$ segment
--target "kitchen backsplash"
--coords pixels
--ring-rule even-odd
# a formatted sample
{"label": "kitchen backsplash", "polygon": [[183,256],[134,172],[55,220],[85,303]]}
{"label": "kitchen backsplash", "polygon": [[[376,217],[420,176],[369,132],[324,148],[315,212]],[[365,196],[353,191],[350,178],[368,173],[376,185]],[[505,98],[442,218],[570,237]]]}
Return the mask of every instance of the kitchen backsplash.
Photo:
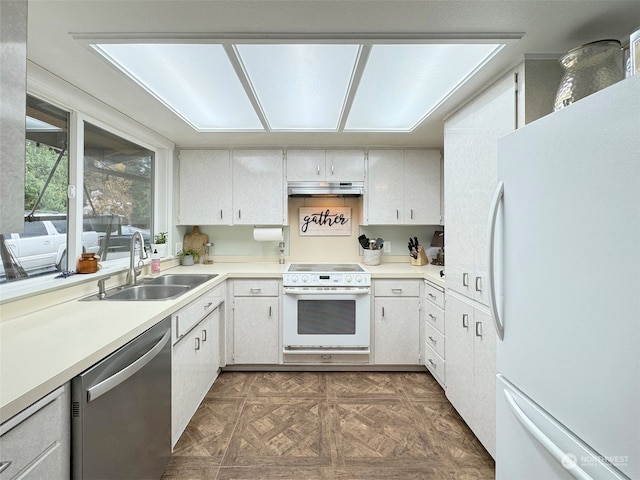
{"label": "kitchen backsplash", "polygon": [[[282,227],[285,245],[285,258],[287,262],[293,261],[304,262],[362,261],[363,252],[357,239],[362,233],[370,238],[383,238],[391,250],[383,253],[382,261],[409,261],[407,246],[408,238],[417,236],[421,244],[428,247],[435,230],[443,229],[443,226],[360,226],[362,198],[322,198],[307,197],[303,198],[290,198],[288,207],[289,219],[289,226]],[[279,257],[278,242],[259,242],[254,240],[252,226],[200,226],[200,232],[209,235],[209,241],[214,243],[214,256],[219,261],[235,261],[250,257],[249,261],[277,261]],[[351,207],[351,235],[331,236],[299,236],[299,207]],[[192,227],[177,227],[181,237],[190,232]]]}

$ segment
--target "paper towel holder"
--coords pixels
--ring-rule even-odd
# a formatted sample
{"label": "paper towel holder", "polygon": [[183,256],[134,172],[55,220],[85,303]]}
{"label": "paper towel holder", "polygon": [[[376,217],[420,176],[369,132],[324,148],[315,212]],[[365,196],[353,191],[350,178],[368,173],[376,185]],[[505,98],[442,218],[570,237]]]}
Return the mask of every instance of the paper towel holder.
{"label": "paper towel holder", "polygon": [[285,262],[284,254],[285,250],[285,243],[284,241],[280,241],[279,244],[279,249],[280,253],[279,264],[284,264]]}

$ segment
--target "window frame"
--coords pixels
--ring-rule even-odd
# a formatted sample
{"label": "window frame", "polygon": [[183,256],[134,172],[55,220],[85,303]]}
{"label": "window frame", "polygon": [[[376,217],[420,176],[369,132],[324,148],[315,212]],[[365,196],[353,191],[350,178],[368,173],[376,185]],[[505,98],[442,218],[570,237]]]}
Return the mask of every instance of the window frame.
{"label": "window frame", "polygon": [[[68,208],[67,257],[70,261],[69,270],[73,270],[75,260],[82,253],[83,203],[82,193],[84,172],[84,122],[90,123],[154,152],[154,166],[152,174],[152,195],[151,234],[160,231],[169,231],[169,242],[176,231],[173,209],[173,194],[174,172],[173,159],[175,146],[173,142],[119,112],[115,109],[38,66],[27,61],[27,94],[49,103],[69,113],[69,204]],[[77,284],[97,280],[97,275],[77,275],[67,278],[65,282],[54,279],[56,274],[26,279],[16,282],[8,282],[0,285],[0,304],[39,293],[55,290]],[[117,259],[101,270],[99,276],[111,275],[124,272],[128,266],[128,259]]]}

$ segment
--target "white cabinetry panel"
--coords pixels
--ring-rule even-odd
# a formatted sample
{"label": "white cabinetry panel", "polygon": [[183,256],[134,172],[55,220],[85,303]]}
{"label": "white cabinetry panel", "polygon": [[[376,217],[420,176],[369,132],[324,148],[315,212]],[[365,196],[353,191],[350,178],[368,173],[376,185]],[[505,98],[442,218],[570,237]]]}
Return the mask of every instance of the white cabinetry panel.
{"label": "white cabinetry panel", "polygon": [[364,181],[365,169],[364,150],[328,150],[295,149],[287,151],[287,181],[322,181],[347,182]]}
{"label": "white cabinetry panel", "polygon": [[286,198],[284,185],[283,150],[234,150],[232,155],[233,175],[233,223],[243,225],[281,225],[285,223],[285,204]]}
{"label": "white cabinetry panel", "polygon": [[215,225],[232,223],[231,208],[232,204],[230,155],[228,150],[182,150],[180,154],[180,184],[178,225]]}

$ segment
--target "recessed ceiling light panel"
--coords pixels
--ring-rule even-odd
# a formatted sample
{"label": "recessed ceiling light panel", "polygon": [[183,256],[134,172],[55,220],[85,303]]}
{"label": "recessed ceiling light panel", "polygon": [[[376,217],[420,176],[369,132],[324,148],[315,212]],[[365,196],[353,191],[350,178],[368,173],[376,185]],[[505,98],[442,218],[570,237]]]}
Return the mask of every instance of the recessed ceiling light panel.
{"label": "recessed ceiling light panel", "polygon": [[97,44],[92,46],[99,52],[197,130],[202,131],[258,130],[263,131],[263,127],[236,74],[222,45],[216,44],[161,44]]}
{"label": "recessed ceiling light panel", "polygon": [[237,53],[255,95],[262,109],[271,130],[283,130],[292,131],[299,130],[333,131],[337,130],[353,76],[360,49],[359,44],[241,44],[236,46]]}
{"label": "recessed ceiling light panel", "polygon": [[428,44],[414,45],[387,44],[383,45],[373,45],[350,112],[344,130],[365,131],[411,131],[445,99],[452,93],[502,46],[497,44]]}

